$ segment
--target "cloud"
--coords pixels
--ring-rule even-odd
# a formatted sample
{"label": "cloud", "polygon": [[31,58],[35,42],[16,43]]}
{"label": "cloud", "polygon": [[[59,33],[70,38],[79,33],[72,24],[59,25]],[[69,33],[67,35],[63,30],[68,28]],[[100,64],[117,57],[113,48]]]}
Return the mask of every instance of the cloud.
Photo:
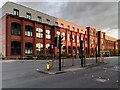
{"label": "cloud", "polygon": [[[79,2],[74,2],[71,0],[72,2],[58,2],[54,0],[54,2],[50,2],[50,0],[45,0],[45,2],[43,2],[43,0],[38,1],[34,2],[30,0],[30,2],[26,2],[29,0],[24,0],[24,2],[22,2],[19,0],[13,0],[23,5],[37,10],[43,12],[52,16],[58,17],[59,18],[70,22],[78,25],[84,27],[90,26],[96,28],[98,30],[100,30],[105,31],[106,28],[110,28],[107,30],[106,31],[106,33],[110,31],[112,31],[118,29],[118,4],[117,2],[106,2],[109,1],[110,0],[103,0],[101,1],[103,2],[84,2],[80,2],[82,0],[76,0]],[[104,3],[103,1],[107,1],[105,2]],[[95,0],[90,0],[93,1]],[[114,0],[117,1],[119,0]]]}

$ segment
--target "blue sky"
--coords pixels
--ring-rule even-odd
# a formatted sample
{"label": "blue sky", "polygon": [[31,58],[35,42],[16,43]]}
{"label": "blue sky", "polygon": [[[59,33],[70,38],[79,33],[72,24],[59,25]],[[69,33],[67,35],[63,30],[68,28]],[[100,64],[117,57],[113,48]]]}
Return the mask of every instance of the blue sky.
{"label": "blue sky", "polygon": [[[73,23],[78,25],[82,27],[85,27],[90,26],[102,31],[107,32],[105,33],[116,38],[118,38],[118,1],[120,0],[97,0],[99,1],[93,0],[88,0],[90,1],[86,0],[84,2],[80,2],[83,0],[60,0],[62,1],[54,0],[44,0],[44,3],[43,0],[36,0],[34,3],[33,0],[9,0],[10,1],[16,2],[18,3],[34,9],[48,14],[65,20]],[[0,5],[1,7],[5,2],[9,1],[7,0],[1,0]]]}

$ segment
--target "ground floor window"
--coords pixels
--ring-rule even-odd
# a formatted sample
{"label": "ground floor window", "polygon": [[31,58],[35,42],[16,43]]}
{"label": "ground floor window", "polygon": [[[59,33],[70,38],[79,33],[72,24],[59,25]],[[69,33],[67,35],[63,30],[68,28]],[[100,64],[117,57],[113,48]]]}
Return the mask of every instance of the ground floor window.
{"label": "ground floor window", "polygon": [[43,45],[44,44],[38,43],[37,42],[36,47],[37,54],[43,54]]}
{"label": "ground floor window", "polygon": [[25,54],[32,54],[33,52],[33,44],[29,42],[27,43],[25,43]]}
{"label": "ground floor window", "polygon": [[53,52],[52,45],[50,44],[46,44],[46,53],[48,56],[52,54]]}
{"label": "ground floor window", "polygon": [[11,41],[11,53],[12,55],[21,54],[21,43],[17,41],[13,41],[12,43]]}
{"label": "ground floor window", "polygon": [[68,53],[71,53],[71,48],[72,47],[68,46]]}
{"label": "ground floor window", "polygon": [[62,53],[65,53],[66,51],[66,46],[62,46]]}

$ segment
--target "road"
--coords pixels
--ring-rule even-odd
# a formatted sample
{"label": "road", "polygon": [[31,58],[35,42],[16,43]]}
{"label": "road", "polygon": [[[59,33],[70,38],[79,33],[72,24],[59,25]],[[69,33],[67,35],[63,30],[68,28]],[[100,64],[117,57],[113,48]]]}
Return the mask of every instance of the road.
{"label": "road", "polygon": [[80,70],[71,71],[64,73],[54,75],[50,75],[37,72],[36,71],[37,68],[43,69],[45,67],[44,62],[45,61],[37,62],[30,61],[22,62],[3,62],[2,65],[2,87],[5,88],[117,88],[118,86],[118,74],[119,70],[118,63],[118,59],[117,57],[114,57],[110,58],[105,58],[104,62],[107,62],[107,64],[94,67],[86,68],[78,69]]}

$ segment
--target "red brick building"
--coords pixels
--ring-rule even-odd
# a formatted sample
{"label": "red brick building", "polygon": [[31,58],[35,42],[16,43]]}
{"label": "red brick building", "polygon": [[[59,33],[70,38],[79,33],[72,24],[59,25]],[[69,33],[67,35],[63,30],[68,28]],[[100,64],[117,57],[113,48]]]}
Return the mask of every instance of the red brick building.
{"label": "red brick building", "polygon": [[[30,56],[35,57],[39,54],[41,54],[43,56],[53,56],[51,55],[57,56],[58,49],[54,47],[53,46],[53,42],[54,38],[56,35],[60,35],[63,36],[63,41],[62,52],[60,53],[65,53],[68,55],[78,55],[79,53],[80,44],[80,40],[84,41],[83,42],[84,54],[86,55],[88,54],[89,56],[94,55],[102,50],[105,50],[107,41],[106,41],[105,37],[105,33],[100,31],[98,33],[95,28],[89,27],[83,28],[74,24],[68,22],[42,13],[23,6],[11,2],[7,2],[3,7],[3,11],[2,24],[1,22],[2,27],[1,32],[0,32],[2,36],[2,43],[1,48],[2,48],[1,52],[4,58],[5,57],[9,58],[18,57],[25,57]],[[115,42],[112,47],[112,44],[110,49],[116,49],[115,44]]]}

